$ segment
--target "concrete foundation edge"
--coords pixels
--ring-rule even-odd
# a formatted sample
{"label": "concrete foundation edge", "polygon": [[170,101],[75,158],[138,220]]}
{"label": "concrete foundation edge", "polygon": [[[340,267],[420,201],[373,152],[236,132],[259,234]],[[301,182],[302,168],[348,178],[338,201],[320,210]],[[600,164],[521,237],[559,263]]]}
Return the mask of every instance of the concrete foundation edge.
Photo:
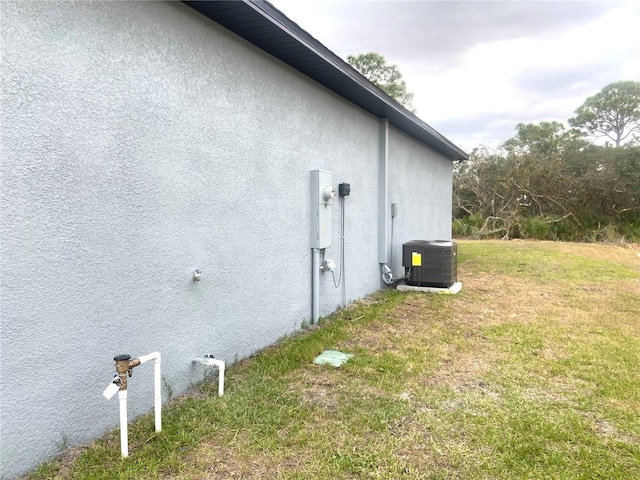
{"label": "concrete foundation edge", "polygon": [[462,282],[455,282],[452,286],[447,288],[433,287],[424,287],[412,286],[405,284],[401,284],[397,286],[397,290],[402,291],[413,291],[431,293],[445,294],[449,295],[456,294],[460,292],[462,288]]}

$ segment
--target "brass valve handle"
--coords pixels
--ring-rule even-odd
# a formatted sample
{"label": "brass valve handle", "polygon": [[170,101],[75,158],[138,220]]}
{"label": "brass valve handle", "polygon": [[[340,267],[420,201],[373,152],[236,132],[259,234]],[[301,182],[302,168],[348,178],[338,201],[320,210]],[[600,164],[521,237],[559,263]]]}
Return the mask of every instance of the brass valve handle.
{"label": "brass valve handle", "polygon": [[129,361],[128,364],[129,367],[128,372],[129,377],[133,376],[132,375],[132,369],[135,367],[140,365],[140,361],[138,358],[134,358],[134,359]]}

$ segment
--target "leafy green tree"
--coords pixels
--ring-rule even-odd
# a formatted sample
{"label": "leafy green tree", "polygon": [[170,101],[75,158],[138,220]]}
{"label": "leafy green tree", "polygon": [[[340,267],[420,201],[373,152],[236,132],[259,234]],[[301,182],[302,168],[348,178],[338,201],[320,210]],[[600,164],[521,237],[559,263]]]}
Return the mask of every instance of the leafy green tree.
{"label": "leafy green tree", "polygon": [[413,94],[408,92],[406,85],[396,64],[388,64],[383,56],[377,53],[371,52],[354,56],[348,54],[347,59],[348,63],[375,85],[396,101],[415,114],[415,111],[412,105]]}
{"label": "leafy green tree", "polygon": [[480,237],[529,238],[587,241],[640,240],[640,147],[629,141],[640,128],[640,82],[618,82],[607,87],[599,94],[586,100],[571,123],[589,135],[605,135],[623,148],[596,145],[577,135],[575,130],[569,131],[559,122],[522,123],[517,126],[515,136],[503,143],[499,149],[478,148],[472,152],[470,160],[457,166],[454,171],[453,212],[454,216],[453,229],[455,235]]}
{"label": "leafy green tree", "polygon": [[628,81],[622,81],[608,85],[595,95],[588,98],[576,111],[576,116],[568,120],[570,125],[578,129],[581,133],[594,136],[604,136],[614,141],[617,147],[640,131],[640,82]]}
{"label": "leafy green tree", "polygon": [[517,133],[516,136],[504,142],[503,146],[508,153],[513,154],[523,154],[528,153],[544,157],[560,153],[564,143],[570,139],[564,127],[561,123],[555,121],[549,122],[543,121],[538,124],[528,123],[519,123],[516,128]]}

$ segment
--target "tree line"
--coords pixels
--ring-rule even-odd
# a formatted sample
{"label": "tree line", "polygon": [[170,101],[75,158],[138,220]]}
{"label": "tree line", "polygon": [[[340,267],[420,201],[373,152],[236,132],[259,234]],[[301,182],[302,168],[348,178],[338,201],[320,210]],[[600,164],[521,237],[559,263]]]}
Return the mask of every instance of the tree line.
{"label": "tree line", "polygon": [[[527,238],[575,241],[600,241],[623,240],[640,242],[640,82],[622,81],[608,85],[595,95],[588,98],[568,121],[569,128],[559,122],[521,123],[516,126],[516,135],[495,148],[482,147],[474,149],[468,161],[457,165],[454,171],[453,212],[453,233],[455,237],[496,238]],[[397,65],[387,63],[382,55],[372,52],[346,58],[348,63],[400,104],[415,114],[412,102],[413,94],[409,93]]]}
{"label": "tree line", "polygon": [[453,233],[455,237],[496,238],[527,238],[575,241],[610,241],[615,240],[640,241],[640,82],[617,82],[607,86],[599,93],[589,98],[576,111],[574,117],[568,120],[569,128],[558,122],[522,123],[516,126],[516,135],[495,148],[481,147],[473,150],[469,161],[458,164],[454,172],[453,211]]}

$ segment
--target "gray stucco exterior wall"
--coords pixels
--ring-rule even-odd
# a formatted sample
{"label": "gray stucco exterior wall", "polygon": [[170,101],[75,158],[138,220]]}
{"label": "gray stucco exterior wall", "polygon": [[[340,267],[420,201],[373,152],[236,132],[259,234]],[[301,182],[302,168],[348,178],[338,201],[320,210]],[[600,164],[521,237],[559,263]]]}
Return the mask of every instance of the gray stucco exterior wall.
{"label": "gray stucco exterior wall", "polygon": [[[1,478],[10,478],[55,455],[62,437],[72,444],[85,443],[118,424],[118,401],[107,402],[100,394],[114,374],[112,356],[122,353],[142,355],[156,350],[162,352],[163,376],[177,394],[203,378],[202,367],[191,365],[192,358],[210,353],[229,362],[246,357],[301,327],[310,318],[311,278],[309,171],[315,168],[333,171],[333,183],[350,182],[353,192],[346,200],[346,259],[348,300],[365,296],[381,287],[377,257],[379,120],[180,3],[2,2],[1,291]],[[394,250],[404,241],[416,238],[450,238],[451,163],[398,131],[390,131],[389,198],[402,208],[395,224]],[[132,417],[152,409],[152,368],[141,366],[131,380],[128,411]],[[327,274],[320,276],[320,315],[329,314],[341,304],[341,294]],[[333,218],[333,243],[326,256],[339,260],[339,209],[336,201]],[[202,281],[192,282],[194,269],[202,270]]]}
{"label": "gray stucco exterior wall", "polygon": [[404,276],[404,269],[402,265],[402,243],[413,240],[451,240],[452,200],[452,182],[453,162],[394,128],[390,128],[389,137],[388,204],[398,203],[398,214],[393,220],[393,233],[391,229],[391,221],[388,234],[391,253],[390,258],[392,271],[395,277],[400,278]]}

